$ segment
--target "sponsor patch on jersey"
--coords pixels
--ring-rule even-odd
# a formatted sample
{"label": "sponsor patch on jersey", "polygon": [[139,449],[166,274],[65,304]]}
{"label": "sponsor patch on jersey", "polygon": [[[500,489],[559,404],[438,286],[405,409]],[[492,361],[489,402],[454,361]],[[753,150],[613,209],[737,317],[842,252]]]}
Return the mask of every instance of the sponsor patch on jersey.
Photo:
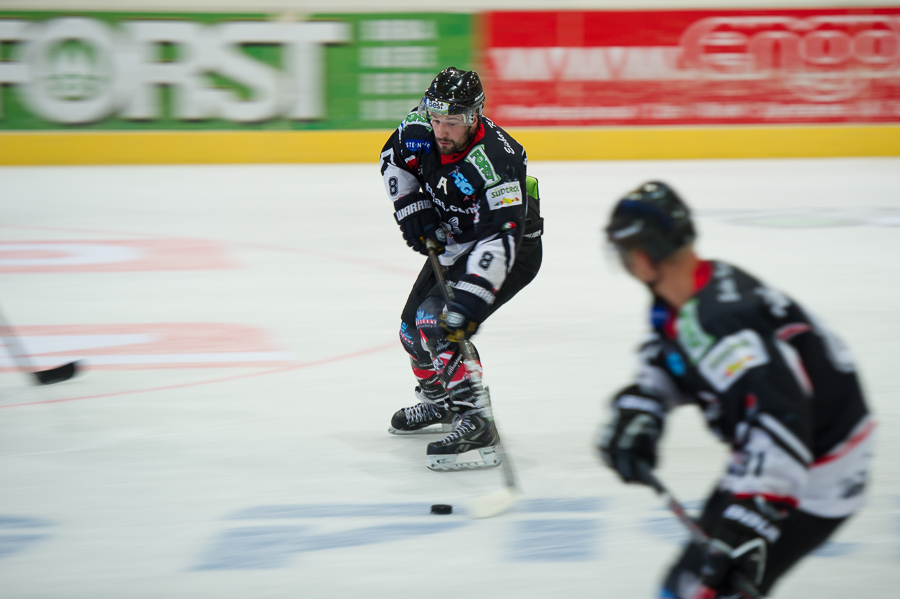
{"label": "sponsor patch on jersey", "polygon": [[476,145],[469,153],[465,159],[477,168],[480,174],[485,181],[487,186],[498,184],[501,180],[485,151],[483,145]]}
{"label": "sponsor patch on jersey", "polygon": [[450,173],[450,174],[459,190],[466,195],[472,195],[474,192],[474,188],[464,175],[457,170]]}
{"label": "sponsor patch on jersey", "polygon": [[679,377],[684,375],[686,372],[686,366],[680,354],[674,351],[666,352],[666,360],[668,368],[674,375]]}
{"label": "sponsor patch on jersey", "polygon": [[762,341],[757,333],[748,328],[738,333],[722,338],[708,353],[699,364],[699,371],[718,392],[724,392],[752,368],[768,363],[769,358]]}
{"label": "sponsor patch on jersey", "polygon": [[502,184],[490,189],[486,192],[489,208],[493,210],[522,204],[522,193],[520,184],[516,182]]}
{"label": "sponsor patch on jersey", "polygon": [[420,114],[418,110],[413,110],[407,114],[403,122],[406,123],[421,123],[426,125],[431,130],[431,125],[427,118],[421,114]]}
{"label": "sponsor patch on jersey", "polygon": [[408,150],[412,152],[416,152],[422,150],[426,153],[430,152],[432,145],[429,140],[411,139],[413,140],[406,140],[405,145]]}
{"label": "sponsor patch on jersey", "polygon": [[675,322],[679,342],[689,356],[692,363],[696,364],[716,340],[704,331],[701,325],[698,313],[698,300],[691,300],[682,307]]}

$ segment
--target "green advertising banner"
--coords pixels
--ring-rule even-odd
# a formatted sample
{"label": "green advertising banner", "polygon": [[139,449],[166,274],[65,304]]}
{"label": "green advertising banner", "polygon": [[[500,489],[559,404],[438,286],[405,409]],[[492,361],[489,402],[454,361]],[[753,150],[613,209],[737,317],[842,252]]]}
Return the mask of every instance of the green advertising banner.
{"label": "green advertising banner", "polygon": [[334,14],[294,15],[87,12],[74,14],[0,11],[0,130],[304,130],[393,128],[419,99],[434,75],[445,66],[473,69],[473,16],[466,14],[423,13],[419,14]]}

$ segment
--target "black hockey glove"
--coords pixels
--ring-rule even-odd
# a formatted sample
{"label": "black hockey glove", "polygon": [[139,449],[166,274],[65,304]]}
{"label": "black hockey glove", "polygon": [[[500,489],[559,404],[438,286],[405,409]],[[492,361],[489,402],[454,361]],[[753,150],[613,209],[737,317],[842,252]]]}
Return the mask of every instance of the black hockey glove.
{"label": "black hockey glove", "polygon": [[428,254],[425,243],[425,238],[430,237],[436,241],[441,253],[446,242],[446,235],[440,225],[440,218],[428,196],[420,191],[402,197],[394,201],[395,217],[408,246],[414,250],[424,255]]}
{"label": "black hockey glove", "polygon": [[612,416],[608,423],[603,427],[597,444],[600,455],[605,464],[617,472],[620,478],[627,483],[650,484],[643,478],[643,472],[651,470],[656,466],[658,441],[661,435],[666,411],[662,400],[642,392],[636,384],[624,389],[612,398]]}
{"label": "black hockey glove", "polygon": [[[447,331],[447,338],[451,341],[458,343],[472,336],[487,316],[489,308],[487,300],[479,296],[493,297],[493,292],[488,290],[483,285],[479,285],[466,281],[460,281],[455,287],[453,300],[447,307],[447,312],[439,317],[440,326]],[[471,288],[472,292],[464,290]]]}
{"label": "black hockey glove", "polygon": [[749,582],[752,591],[758,588],[763,578],[769,548],[781,535],[780,523],[788,516],[790,508],[766,502],[760,495],[752,498],[737,500],[725,508],[713,533],[701,571],[701,580],[708,589],[716,592],[710,596],[729,597],[744,597],[758,595],[758,593],[748,594],[745,590]]}

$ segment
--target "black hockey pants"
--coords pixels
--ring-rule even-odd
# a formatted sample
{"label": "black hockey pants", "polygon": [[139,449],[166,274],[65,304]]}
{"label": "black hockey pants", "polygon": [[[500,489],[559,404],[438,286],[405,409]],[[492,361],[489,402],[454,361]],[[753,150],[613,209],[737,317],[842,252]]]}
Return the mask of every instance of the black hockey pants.
{"label": "black hockey pants", "polygon": [[[412,288],[402,312],[400,336],[404,349],[410,354],[414,372],[428,395],[434,397],[427,387],[434,389],[438,375],[442,387],[449,392],[452,402],[470,403],[471,390],[458,368],[462,369],[458,344],[448,341],[436,318],[444,308],[443,295],[430,262],[426,262]],[[517,258],[488,313],[489,317],[534,279],[539,271],[542,260],[542,242],[539,236],[523,239],[517,254]],[[446,269],[444,275],[447,281],[457,281],[466,272],[466,260],[463,256],[453,265]],[[427,376],[430,369],[433,376]]]}
{"label": "black hockey pants", "polygon": [[[760,590],[762,595],[767,595],[777,581],[803,558],[827,540],[847,518],[838,518],[834,519],[818,517],[796,509],[781,525],[781,536],[769,549]],[[664,588],[671,596],[686,599],[691,596],[689,589],[696,587],[705,553],[705,547],[691,541],[687,546],[676,563],[669,571],[664,582]],[[725,492],[717,491],[708,500],[699,519],[700,527],[707,531],[713,530],[724,509],[731,503],[731,495]]]}

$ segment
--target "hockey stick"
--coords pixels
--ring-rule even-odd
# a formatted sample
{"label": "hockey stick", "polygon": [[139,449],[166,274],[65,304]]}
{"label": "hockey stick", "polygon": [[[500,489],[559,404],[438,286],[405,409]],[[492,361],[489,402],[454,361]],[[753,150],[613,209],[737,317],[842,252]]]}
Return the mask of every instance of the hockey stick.
{"label": "hockey stick", "polygon": [[[653,488],[664,501],[669,509],[687,530],[695,543],[706,546],[711,540],[709,534],[688,514],[682,505],[653,473],[649,465],[641,462],[638,467],[641,471],[640,479]],[[739,572],[733,572],[732,581],[743,599],[760,599],[762,596],[754,584]]]}
{"label": "hockey stick", "polygon": [[46,385],[61,382],[72,378],[78,371],[77,362],[72,362],[56,367],[44,370],[37,370],[32,364],[23,346],[14,333],[11,326],[0,310],[0,328],[3,332],[1,336],[4,340],[4,345],[9,348],[9,353],[19,370],[26,374],[31,375],[36,379],[37,384]]}
{"label": "hockey stick", "polygon": [[[518,498],[518,491],[513,470],[503,446],[503,438],[498,432],[499,441],[497,446],[497,450],[505,482],[504,488],[496,492],[472,500],[467,507],[468,514],[474,518],[488,518],[504,512],[511,508]],[[479,403],[488,408],[493,419],[493,413],[489,395],[483,383],[481,376],[481,370],[476,362],[474,350],[469,339],[464,339],[458,343]],[[426,243],[428,251],[429,260],[442,293],[445,303],[449,305],[452,301],[454,292],[444,277],[442,267],[436,254],[437,244],[432,240],[427,238]]]}

